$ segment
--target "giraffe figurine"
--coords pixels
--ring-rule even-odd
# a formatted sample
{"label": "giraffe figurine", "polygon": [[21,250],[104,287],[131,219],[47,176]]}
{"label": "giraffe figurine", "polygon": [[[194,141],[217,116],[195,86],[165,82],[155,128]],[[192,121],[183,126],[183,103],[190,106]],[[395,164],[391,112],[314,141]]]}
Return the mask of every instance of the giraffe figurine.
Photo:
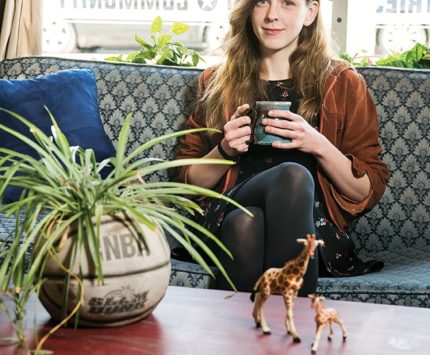
{"label": "giraffe figurine", "polygon": [[316,352],[318,348],[320,338],[324,328],[328,323],[330,327],[330,331],[328,336],[328,340],[332,341],[333,331],[332,322],[339,324],[342,331],[343,341],[346,341],[347,331],[344,323],[337,312],[334,308],[325,308],[321,302],[325,299],[323,296],[316,296],[315,294],[307,295],[311,300],[311,307],[315,309],[316,313],[315,319],[316,325],[316,335],[313,343],[311,348],[312,352]]}
{"label": "giraffe figurine", "polygon": [[287,312],[285,320],[285,324],[288,334],[292,334],[294,342],[300,342],[300,338],[295,328],[293,317],[293,306],[299,290],[302,286],[303,282],[303,276],[307,269],[310,257],[313,257],[315,249],[318,245],[324,245],[323,241],[317,240],[314,234],[308,234],[306,239],[297,239],[298,243],[304,244],[303,250],[298,257],[285,263],[282,268],[271,268],[265,271],[255,284],[251,296],[253,302],[255,297],[255,303],[252,315],[257,326],[262,328],[264,334],[270,334],[271,332],[264,318],[263,309],[264,304],[271,294],[282,294]]}

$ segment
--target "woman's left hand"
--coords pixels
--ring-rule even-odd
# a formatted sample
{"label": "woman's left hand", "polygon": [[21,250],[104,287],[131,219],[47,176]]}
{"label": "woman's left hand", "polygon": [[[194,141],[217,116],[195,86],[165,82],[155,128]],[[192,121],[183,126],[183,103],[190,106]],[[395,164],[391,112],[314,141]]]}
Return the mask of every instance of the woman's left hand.
{"label": "woman's left hand", "polygon": [[284,118],[282,119],[276,119],[266,118],[262,120],[263,125],[265,125],[265,132],[291,139],[291,142],[284,143],[279,141],[272,142],[272,146],[275,148],[286,149],[298,149],[306,153],[317,154],[317,153],[327,141],[327,140],[317,129],[313,127],[302,117],[289,111],[279,110],[272,110],[268,113],[270,117]]}
{"label": "woman's left hand", "polygon": [[268,115],[272,117],[285,118],[283,119],[275,119],[265,118],[262,122],[265,126],[266,133],[275,134],[293,140],[287,144],[279,141],[271,143],[273,147],[283,149],[298,149],[304,152],[314,155],[319,164],[325,172],[330,181],[337,190],[343,195],[354,201],[360,202],[366,197],[370,190],[371,186],[369,178],[367,174],[360,177],[355,177],[352,173],[352,162],[322,134],[302,117],[289,111],[271,110]]}

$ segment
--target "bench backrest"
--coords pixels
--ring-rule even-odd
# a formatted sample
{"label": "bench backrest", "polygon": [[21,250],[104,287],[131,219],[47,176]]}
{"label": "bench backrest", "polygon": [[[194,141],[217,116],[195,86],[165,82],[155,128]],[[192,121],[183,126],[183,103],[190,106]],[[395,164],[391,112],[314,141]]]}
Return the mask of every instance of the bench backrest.
{"label": "bench backrest", "polygon": [[[373,67],[358,69],[366,81],[377,106],[380,123],[381,142],[384,148],[382,158],[390,166],[391,176],[387,190],[379,204],[372,211],[358,219],[351,232],[359,247],[366,251],[376,251],[408,247],[418,247],[430,244],[430,159],[430,70],[414,70]],[[134,149],[151,138],[181,129],[194,106],[198,77],[202,70],[197,69],[111,63],[42,57],[31,57],[4,61],[0,63],[0,78],[14,79],[32,77],[70,68],[91,68],[96,75],[99,95],[100,113],[106,132],[116,145],[122,121],[129,111],[135,113],[128,149]],[[148,152],[151,156],[167,159],[172,158],[177,141],[171,140],[153,148]],[[166,173],[158,173],[151,176],[151,180],[167,179]]]}
{"label": "bench backrest", "polygon": [[390,166],[390,178],[387,189],[381,201],[373,210],[358,220],[353,229],[353,236],[364,249],[373,250],[394,250],[407,247],[419,248],[425,245],[430,245],[430,123],[430,70],[418,70],[374,67],[357,69],[363,76],[372,95],[377,108],[380,128],[380,138],[383,149],[382,160]]}

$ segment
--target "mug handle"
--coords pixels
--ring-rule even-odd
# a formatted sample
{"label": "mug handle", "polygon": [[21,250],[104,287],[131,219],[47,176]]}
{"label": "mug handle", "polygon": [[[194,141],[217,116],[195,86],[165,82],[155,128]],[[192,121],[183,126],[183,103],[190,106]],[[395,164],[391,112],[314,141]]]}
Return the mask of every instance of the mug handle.
{"label": "mug handle", "polygon": [[255,108],[251,108],[244,114],[251,118],[251,125],[250,123],[251,131],[251,138],[246,143],[249,145],[254,143],[254,134],[257,122],[257,111]]}

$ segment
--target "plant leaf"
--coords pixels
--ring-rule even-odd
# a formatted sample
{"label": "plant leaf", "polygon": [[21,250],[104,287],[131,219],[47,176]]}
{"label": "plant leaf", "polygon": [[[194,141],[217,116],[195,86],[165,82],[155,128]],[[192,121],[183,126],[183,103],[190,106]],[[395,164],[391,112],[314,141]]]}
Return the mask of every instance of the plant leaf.
{"label": "plant leaf", "polygon": [[168,34],[161,34],[158,41],[158,46],[161,47],[163,47],[167,45],[170,40],[171,40],[172,36]]}
{"label": "plant leaf", "polygon": [[123,57],[123,54],[120,54],[116,56],[111,56],[104,58],[104,60],[114,62],[122,62],[124,61],[122,57]]}
{"label": "plant leaf", "polygon": [[175,33],[173,34],[179,35],[189,30],[189,25],[180,22],[176,22],[172,24],[171,28],[171,32]]}
{"label": "plant leaf", "polygon": [[115,160],[115,176],[118,177],[121,175],[124,170],[124,162],[123,162],[126,150],[126,147],[130,130],[130,126],[132,118],[132,114],[128,114],[123,123],[119,136],[117,148]]}
{"label": "plant leaf", "polygon": [[192,64],[195,66],[197,66],[201,58],[199,54],[195,52],[193,52],[192,57]]}
{"label": "plant leaf", "polygon": [[137,35],[135,35],[135,41],[139,44],[144,47],[148,44],[145,40]]}
{"label": "plant leaf", "polygon": [[143,144],[132,152],[124,159],[124,163],[128,163],[139,155],[146,150],[147,150],[153,146],[160,143],[183,135],[196,133],[205,132],[221,133],[221,131],[217,129],[209,128],[196,128],[194,129],[189,129],[171,133],[158,137],[156,137],[147,142]]}
{"label": "plant leaf", "polygon": [[160,16],[157,16],[153,21],[150,28],[151,33],[160,33],[162,29],[162,26],[163,22]]}
{"label": "plant leaf", "polygon": [[169,48],[166,48],[158,59],[157,62],[157,64],[165,64],[167,59],[168,61],[171,57],[172,58],[173,53],[171,52]]}

